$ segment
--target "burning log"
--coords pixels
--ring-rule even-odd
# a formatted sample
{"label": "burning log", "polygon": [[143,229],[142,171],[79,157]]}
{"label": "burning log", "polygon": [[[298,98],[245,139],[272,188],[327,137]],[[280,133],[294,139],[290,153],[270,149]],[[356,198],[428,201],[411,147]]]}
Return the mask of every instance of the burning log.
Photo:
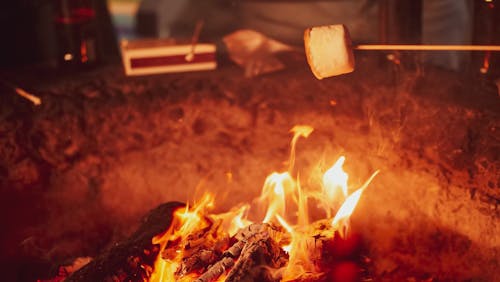
{"label": "burning log", "polygon": [[[229,270],[226,281],[244,281],[248,280],[271,281],[275,280],[269,269],[283,267],[287,262],[288,256],[281,248],[279,244],[282,240],[284,233],[277,228],[269,224],[252,224],[240,230],[234,237],[237,241],[223,252],[221,250],[222,246],[226,248],[229,237],[216,237],[219,224],[212,222],[210,226],[192,234],[183,250],[184,254],[181,264],[176,272],[176,277],[180,277],[197,272],[203,274],[194,281],[201,282],[206,282],[213,281],[217,279]],[[199,248],[195,251],[191,252],[185,248],[194,246],[193,245]],[[197,238],[204,238],[203,242],[198,244]],[[163,252],[172,253],[172,247]]]}
{"label": "burning log", "polygon": [[234,260],[240,256],[241,252],[245,245],[245,241],[238,241],[223,253],[222,259],[217,262],[210,267],[205,273],[196,280],[198,282],[212,281],[219,277],[228,269],[234,266],[235,262]]}
{"label": "burning log", "polygon": [[254,223],[256,224],[251,224],[240,230],[235,236],[236,240],[242,241],[246,243],[251,242],[257,239],[261,239],[270,237],[274,239],[279,242],[288,241],[289,239],[285,233],[280,229],[277,226],[265,223],[259,223],[261,224]]}
{"label": "burning log", "polygon": [[245,242],[243,241],[239,241],[236,243],[227,250],[225,251],[224,256],[235,258],[239,257],[244,246],[245,246]]}
{"label": "burning log", "polygon": [[196,280],[198,282],[211,281],[219,277],[228,269],[234,266],[235,262],[234,260],[240,256],[241,252],[245,245],[245,241],[238,241],[223,253],[222,259],[217,262],[210,267],[205,273]]}
{"label": "burning log", "polygon": [[184,205],[178,202],[170,202],[161,205],[152,211],[147,215],[138,229],[132,236],[125,241],[117,244],[108,250],[99,255],[92,261],[74,273],[65,280],[69,282],[86,281],[144,281],[149,275],[154,261],[158,254],[159,249],[152,244],[152,238],[156,235],[167,230],[171,223],[173,218],[172,213],[178,208]]}

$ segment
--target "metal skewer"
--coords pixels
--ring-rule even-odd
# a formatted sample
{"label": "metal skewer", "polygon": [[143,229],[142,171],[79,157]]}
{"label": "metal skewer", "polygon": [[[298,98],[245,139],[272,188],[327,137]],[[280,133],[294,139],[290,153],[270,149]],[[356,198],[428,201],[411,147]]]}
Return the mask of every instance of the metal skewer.
{"label": "metal skewer", "polygon": [[353,47],[356,50],[398,50],[421,51],[500,51],[500,45],[358,45]]}

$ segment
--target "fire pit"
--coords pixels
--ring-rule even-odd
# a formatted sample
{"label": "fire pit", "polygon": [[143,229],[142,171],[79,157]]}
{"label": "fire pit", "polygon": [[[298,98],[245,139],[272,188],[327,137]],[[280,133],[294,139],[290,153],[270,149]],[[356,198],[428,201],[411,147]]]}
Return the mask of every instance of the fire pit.
{"label": "fire pit", "polygon": [[[4,89],[5,102],[1,106],[1,147],[2,219],[8,231],[2,235],[2,265],[15,272],[9,281],[56,278],[58,266],[70,264],[79,256],[93,259],[82,271],[100,271],[108,279],[155,277],[177,254],[170,248],[186,250],[186,242],[177,242],[171,226],[179,229],[178,213],[195,212],[200,205],[185,207],[181,203],[160,204],[173,201],[188,203],[202,198],[202,190],[215,194],[215,207],[202,215],[222,214],[241,204],[251,204],[262,192],[262,184],[270,171],[291,172],[294,181],[299,181],[304,189],[323,172],[341,156],[346,158],[344,169],[349,175],[348,195],[352,195],[376,170],[381,171],[364,192],[350,220],[350,233],[325,236],[335,243],[352,237],[362,239],[353,256],[342,261],[361,279],[426,281],[495,280],[498,267],[500,232],[498,224],[498,96],[485,81],[430,67],[423,73],[384,63],[373,53],[358,58],[358,69],[351,75],[318,81],[311,75],[302,56],[286,55],[287,70],[247,80],[236,66],[223,66],[215,72],[164,75],[130,78],[124,76],[119,67],[109,67],[73,76],[33,75],[32,71],[11,73],[9,78],[42,98],[43,102],[38,108]],[[265,214],[252,222],[266,222],[270,225],[257,225],[256,235],[263,229],[279,234],[284,241],[261,239],[255,248],[269,252],[272,267],[279,269],[292,260],[293,252],[283,249],[291,239],[289,228],[299,222],[295,214],[279,214],[266,221]],[[217,259],[196,270],[197,279],[219,262],[241,240],[237,231],[224,231],[229,233],[217,250]],[[297,145],[294,169],[290,171],[290,128],[297,124],[309,124],[315,131],[306,139],[300,139]],[[181,237],[197,236],[197,228],[208,227],[203,232],[217,232],[212,217],[203,217],[191,232]],[[319,208],[310,214],[331,224],[340,203],[328,216]],[[335,274],[334,262],[327,268],[321,265],[318,273]],[[139,227],[140,218],[157,205]],[[180,273],[178,269],[163,273]],[[242,251],[239,256],[252,256]]]}

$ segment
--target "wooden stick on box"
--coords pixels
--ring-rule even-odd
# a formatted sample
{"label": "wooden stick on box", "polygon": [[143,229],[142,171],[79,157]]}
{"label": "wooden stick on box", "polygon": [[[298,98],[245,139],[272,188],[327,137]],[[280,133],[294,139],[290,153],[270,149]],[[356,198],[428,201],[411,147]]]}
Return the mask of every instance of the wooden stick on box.
{"label": "wooden stick on box", "polygon": [[[198,43],[194,46],[190,42],[182,43],[167,39],[163,40],[152,39],[150,40],[136,40],[132,41],[124,40],[121,43],[122,59],[126,75],[145,75],[163,73],[186,72],[193,71],[212,70],[217,67],[216,58],[216,48],[214,44],[202,43]],[[193,56],[186,56],[192,52]]]}

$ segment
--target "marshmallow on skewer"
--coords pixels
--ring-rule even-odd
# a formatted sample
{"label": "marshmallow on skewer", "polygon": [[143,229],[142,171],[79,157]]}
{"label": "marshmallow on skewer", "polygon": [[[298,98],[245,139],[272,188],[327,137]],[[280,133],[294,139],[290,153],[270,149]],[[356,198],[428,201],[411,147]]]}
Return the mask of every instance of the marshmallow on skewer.
{"label": "marshmallow on skewer", "polygon": [[354,59],[351,40],[347,29],[344,25],[338,24],[340,25],[331,25],[308,28],[305,32],[304,39],[307,61],[314,75],[319,79],[352,72],[355,64]]}

